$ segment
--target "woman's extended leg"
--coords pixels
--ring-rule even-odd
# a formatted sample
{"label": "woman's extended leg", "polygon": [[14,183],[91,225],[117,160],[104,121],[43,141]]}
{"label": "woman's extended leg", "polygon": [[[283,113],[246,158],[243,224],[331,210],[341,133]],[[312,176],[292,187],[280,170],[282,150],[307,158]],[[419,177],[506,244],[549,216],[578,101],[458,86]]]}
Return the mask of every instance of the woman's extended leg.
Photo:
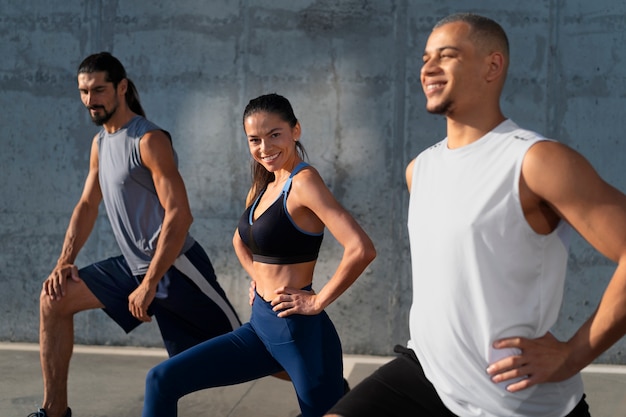
{"label": "woman's extended leg", "polygon": [[246,323],[237,330],[209,340],[187,350],[163,362],[150,370],[147,375],[143,417],[177,417],[177,403],[180,398],[189,393],[208,388],[235,384],[252,380],[278,372],[283,369],[270,355],[249,324]]}

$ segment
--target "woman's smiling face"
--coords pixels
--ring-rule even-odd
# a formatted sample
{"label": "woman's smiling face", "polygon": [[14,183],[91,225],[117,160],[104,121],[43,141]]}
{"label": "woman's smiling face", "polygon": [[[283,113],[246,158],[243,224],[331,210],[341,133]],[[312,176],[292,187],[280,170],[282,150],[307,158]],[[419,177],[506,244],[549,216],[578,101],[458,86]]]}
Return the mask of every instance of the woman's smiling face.
{"label": "woman's smiling face", "polygon": [[300,137],[300,126],[298,122],[293,128],[277,114],[261,111],[250,114],[244,121],[244,127],[248,141],[250,152],[253,158],[262,165],[270,172],[275,172],[281,169],[291,169],[299,159],[296,149],[296,143]]}

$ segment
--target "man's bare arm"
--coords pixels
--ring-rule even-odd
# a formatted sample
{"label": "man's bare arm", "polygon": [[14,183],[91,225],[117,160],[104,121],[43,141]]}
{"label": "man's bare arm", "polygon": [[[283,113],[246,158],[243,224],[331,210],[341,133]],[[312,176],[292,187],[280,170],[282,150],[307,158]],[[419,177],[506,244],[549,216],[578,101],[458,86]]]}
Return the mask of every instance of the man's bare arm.
{"label": "man's bare arm", "polygon": [[141,285],[129,297],[129,308],[134,316],[143,321],[151,321],[146,311],[156,292],[156,286],[165,273],[172,265],[180,253],[193,220],[184,183],[175,163],[173,150],[170,139],[161,131],[150,131],[141,139],[140,150],[143,164],[150,170],[160,202],[165,211],[163,222],[154,255]]}
{"label": "man's bare arm", "polygon": [[549,205],[559,216],[567,221],[597,250],[608,258],[617,263],[617,267],[595,313],[589,318],[567,342],[560,342],[550,334],[534,340],[514,338],[496,342],[494,348],[514,347],[521,349],[521,355],[503,359],[491,365],[488,370],[494,381],[499,382],[519,377],[527,377],[507,387],[511,391],[518,391],[539,383],[564,380],[578,372],[623,336],[626,331],[626,196],[602,180],[590,164],[580,154],[561,144],[553,142],[542,142],[531,147],[523,165],[522,174],[525,185],[540,201]]}
{"label": "man's bare arm", "polygon": [[62,249],[57,264],[43,285],[43,291],[53,299],[59,299],[65,295],[65,283],[68,278],[78,279],[77,269],[74,265],[75,259],[90,235],[98,215],[98,208],[102,198],[98,175],[98,158],[97,137],[93,138],[90,156],[90,166],[81,196],[73,211],[66,233]]}

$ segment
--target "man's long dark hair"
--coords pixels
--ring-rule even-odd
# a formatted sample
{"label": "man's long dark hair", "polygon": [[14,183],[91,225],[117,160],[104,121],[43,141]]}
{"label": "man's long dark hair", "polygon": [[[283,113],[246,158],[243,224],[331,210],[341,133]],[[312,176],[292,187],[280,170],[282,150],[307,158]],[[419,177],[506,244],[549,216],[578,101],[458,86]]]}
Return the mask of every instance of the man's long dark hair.
{"label": "man's long dark hair", "polygon": [[123,79],[127,79],[128,87],[125,96],[128,107],[135,113],[145,117],[145,113],[139,101],[139,95],[133,82],[128,78],[124,67],[118,59],[113,56],[108,52],[102,52],[88,56],[83,60],[78,69],[77,75],[83,73],[106,72],[106,81],[113,83],[115,89]]}

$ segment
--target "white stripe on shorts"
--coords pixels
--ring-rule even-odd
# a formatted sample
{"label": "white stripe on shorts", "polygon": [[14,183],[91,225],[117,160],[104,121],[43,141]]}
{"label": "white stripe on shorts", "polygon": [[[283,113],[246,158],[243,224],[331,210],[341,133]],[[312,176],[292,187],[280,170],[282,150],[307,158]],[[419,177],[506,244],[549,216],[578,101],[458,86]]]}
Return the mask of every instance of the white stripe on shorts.
{"label": "white stripe on shorts", "polygon": [[227,317],[233,329],[237,329],[240,325],[238,320],[234,312],[226,302],[207,281],[197,268],[193,265],[189,259],[183,254],[176,259],[174,263],[174,266],[193,281],[207,297],[209,297],[214,303],[218,305]]}

